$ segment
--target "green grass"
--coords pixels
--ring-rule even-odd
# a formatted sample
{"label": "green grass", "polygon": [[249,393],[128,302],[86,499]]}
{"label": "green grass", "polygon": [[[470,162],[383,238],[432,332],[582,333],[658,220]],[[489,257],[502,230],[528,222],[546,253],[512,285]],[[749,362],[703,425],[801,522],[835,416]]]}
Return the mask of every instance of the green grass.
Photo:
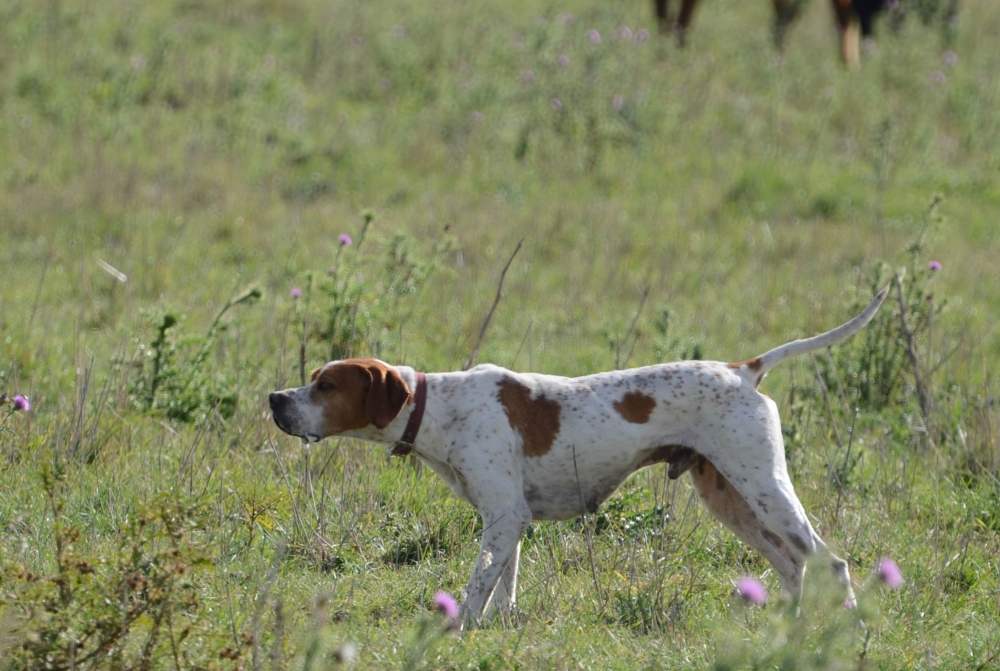
{"label": "green grass", "polygon": [[[685,50],[656,35],[648,2],[276,2],[64,2],[8,2],[0,12],[0,392],[29,394],[32,412],[11,414],[0,435],[0,661],[45,631],[84,631],[88,622],[117,622],[137,604],[148,608],[94,668],[126,668],[150,639],[149,668],[269,668],[276,639],[275,668],[306,668],[347,640],[357,644],[360,668],[402,668],[434,591],[461,592],[476,556],[479,518],[428,472],[370,445],[332,439],[306,452],[268,421],[266,393],[299,381],[299,344],[305,341],[307,369],[339,353],[370,354],[430,371],[459,368],[470,354],[510,252],[524,238],[478,360],[524,370],[573,375],[687,357],[740,361],[788,340],[838,325],[870,296],[876,273],[908,267],[905,283],[919,290],[910,315],[932,404],[929,419],[917,407],[911,364],[896,341],[858,338],[831,353],[784,364],[763,385],[782,410],[792,477],[818,531],[865,584],[883,555],[901,563],[904,589],[863,591],[867,635],[819,600],[795,620],[775,598],[765,610],[747,610],[729,597],[735,577],[756,574],[777,594],[768,565],[700,509],[686,480],[668,484],[661,466],[641,472],[595,516],[584,521],[533,525],[523,547],[518,618],[437,641],[420,663],[426,668],[831,668],[835,659],[860,668],[996,668],[1000,641],[1000,499],[997,396],[1000,171],[1000,9],[990,0],[964,1],[951,68],[938,31],[911,19],[897,38],[883,24],[877,50],[856,73],[840,68],[827,3],[811,2],[780,60],[769,43],[770,2],[706,1]],[[886,404],[851,410],[865,356],[900,369]],[[148,403],[156,328],[168,313],[179,320],[167,333],[160,387]],[[263,297],[232,308],[209,330],[224,304],[252,285]],[[894,294],[879,323],[898,335],[899,311]],[[645,44],[619,38],[621,25],[654,32]],[[121,598],[128,575],[157,586]],[[69,598],[52,576],[73,576]],[[98,260],[128,276],[119,282]],[[364,211],[376,216],[362,237]]]}

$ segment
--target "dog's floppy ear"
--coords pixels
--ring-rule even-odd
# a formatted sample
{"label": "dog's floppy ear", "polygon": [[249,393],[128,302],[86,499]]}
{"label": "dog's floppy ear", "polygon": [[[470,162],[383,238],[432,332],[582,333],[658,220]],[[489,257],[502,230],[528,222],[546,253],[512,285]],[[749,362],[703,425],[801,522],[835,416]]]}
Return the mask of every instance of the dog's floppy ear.
{"label": "dog's floppy ear", "polygon": [[361,366],[362,385],[367,387],[366,408],[369,420],[377,429],[384,429],[394,420],[409,399],[411,393],[406,383],[396,370],[390,369],[379,361],[372,360]]}

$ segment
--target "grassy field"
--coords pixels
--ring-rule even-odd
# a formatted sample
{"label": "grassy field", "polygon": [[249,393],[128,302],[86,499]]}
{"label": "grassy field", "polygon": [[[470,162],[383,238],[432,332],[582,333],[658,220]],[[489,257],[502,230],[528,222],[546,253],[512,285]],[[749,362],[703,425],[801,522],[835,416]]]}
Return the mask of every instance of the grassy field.
{"label": "grassy field", "polygon": [[[655,32],[648,1],[248,1],[16,0],[0,5],[0,393],[28,396],[30,412],[0,406],[0,667],[15,669],[329,668],[353,644],[358,668],[534,669],[871,668],[1000,668],[1000,496],[996,360],[1000,357],[1000,113],[1000,6],[992,0],[965,0],[953,44],[911,15],[898,37],[882,22],[877,48],[854,73],[840,68],[827,2],[812,1],[780,58],[769,43],[769,1],[706,0],[685,50]],[[471,353],[505,263],[523,238],[477,361],[568,376],[691,357],[741,361],[788,340],[837,326],[901,270],[910,347],[896,292],[868,332],[829,352],[783,364],[762,386],[782,410],[791,476],[817,530],[852,566],[866,626],[827,598],[819,570],[811,572],[801,617],[790,615],[767,563],[701,510],[686,479],[669,482],[661,465],[636,474],[596,515],[567,523],[532,525],[523,546],[518,616],[458,635],[444,635],[430,599],[440,589],[460,596],[478,551],[479,518],[426,469],[370,445],[334,439],[305,450],[271,423],[265,397],[329,358],[365,354],[431,371],[461,368]],[[759,576],[773,593],[765,608],[746,607],[730,594],[741,575]],[[886,590],[873,578],[880,557],[894,557],[904,573],[903,588]]]}

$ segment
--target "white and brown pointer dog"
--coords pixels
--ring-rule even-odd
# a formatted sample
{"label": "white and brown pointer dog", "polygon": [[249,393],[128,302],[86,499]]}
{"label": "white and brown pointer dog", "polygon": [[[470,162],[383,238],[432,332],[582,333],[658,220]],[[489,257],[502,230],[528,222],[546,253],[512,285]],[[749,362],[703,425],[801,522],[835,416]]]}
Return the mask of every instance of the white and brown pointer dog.
{"label": "white and brown pointer dog", "polygon": [[666,461],[672,479],[690,470],[695,487],[709,511],[743,540],[763,554],[777,571],[784,589],[797,599],[801,590],[806,560],[817,555],[828,561],[852,603],[854,599],[847,563],[833,554],[813,529],[788,477],[777,405],[756,390],[768,371],[785,359],[831,345],[858,332],[872,319],[888,293],[884,288],[858,316],[828,333],[786,344],[743,363],[684,361],[571,378],[511,371],[492,365],[481,365],[467,371],[427,374],[367,357],[331,362],[314,371],[309,385],[269,394],[275,424],[285,432],[312,442],[331,436],[344,436],[392,445],[394,455],[413,453],[444,479],[457,496],[475,506],[484,520],[481,552],[467,588],[463,610],[465,622],[479,619],[490,602],[504,615],[514,608],[520,541],[531,520],[564,520],[595,511],[635,470]]}

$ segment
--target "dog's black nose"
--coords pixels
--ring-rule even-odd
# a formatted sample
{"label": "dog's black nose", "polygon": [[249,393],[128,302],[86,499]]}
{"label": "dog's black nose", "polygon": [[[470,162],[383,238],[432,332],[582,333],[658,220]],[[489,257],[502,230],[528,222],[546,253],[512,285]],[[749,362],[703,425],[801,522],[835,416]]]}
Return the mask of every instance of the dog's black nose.
{"label": "dog's black nose", "polygon": [[287,395],[276,392],[269,394],[269,404],[273,412],[274,411],[278,411],[287,405],[289,401],[289,397]]}

